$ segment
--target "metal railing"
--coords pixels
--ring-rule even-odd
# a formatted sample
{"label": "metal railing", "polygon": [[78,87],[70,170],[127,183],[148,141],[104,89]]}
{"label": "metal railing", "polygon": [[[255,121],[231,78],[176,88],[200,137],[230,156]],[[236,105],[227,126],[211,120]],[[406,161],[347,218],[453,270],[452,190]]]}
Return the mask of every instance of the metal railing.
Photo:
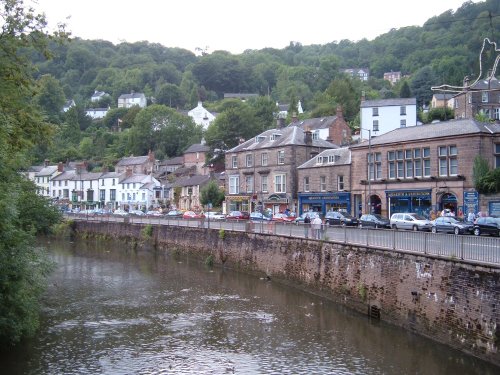
{"label": "metal railing", "polygon": [[[400,251],[469,262],[500,266],[500,238],[496,237],[405,231],[389,229],[375,229],[322,225],[320,235],[321,241],[342,243],[380,249]],[[66,214],[65,216],[72,219],[104,222],[123,222],[201,228],[216,230],[240,231],[281,236],[315,239],[314,229],[305,227],[303,223],[264,221],[255,222],[244,220],[219,220],[170,218],[151,216],[127,216],[123,217],[115,215],[96,216],[73,214]]]}

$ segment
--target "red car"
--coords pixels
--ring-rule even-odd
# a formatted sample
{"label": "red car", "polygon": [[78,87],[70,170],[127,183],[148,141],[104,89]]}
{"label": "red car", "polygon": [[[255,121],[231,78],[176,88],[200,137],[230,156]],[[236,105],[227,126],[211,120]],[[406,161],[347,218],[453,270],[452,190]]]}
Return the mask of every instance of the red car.
{"label": "red car", "polygon": [[226,219],[231,220],[248,220],[250,219],[250,215],[248,212],[242,211],[231,211],[226,217]]}
{"label": "red car", "polygon": [[295,220],[295,216],[288,216],[282,213],[275,213],[272,218],[273,221],[284,222],[292,222]]}
{"label": "red car", "polygon": [[202,214],[198,214],[193,211],[187,211],[183,213],[183,218],[186,219],[199,219],[204,218],[204,215]]}

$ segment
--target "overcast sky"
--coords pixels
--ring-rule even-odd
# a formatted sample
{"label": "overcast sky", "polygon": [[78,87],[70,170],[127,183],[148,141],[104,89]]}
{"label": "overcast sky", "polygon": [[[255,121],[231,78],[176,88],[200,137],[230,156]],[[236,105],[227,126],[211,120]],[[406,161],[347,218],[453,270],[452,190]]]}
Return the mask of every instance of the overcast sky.
{"label": "overcast sky", "polygon": [[344,39],[355,41],[365,38],[370,40],[394,28],[414,25],[421,26],[427,19],[451,9],[455,12],[466,0],[351,0],[347,1],[321,0],[296,1],[292,0],[148,0],[32,0],[37,2],[40,10],[46,14],[50,26],[62,21],[75,38],[108,40],[114,43],[144,41],[161,44],[167,47],[181,47],[195,52],[196,47],[209,51],[224,50],[237,54],[247,49],[261,49],[267,47],[284,48],[293,40],[305,45],[323,44]]}

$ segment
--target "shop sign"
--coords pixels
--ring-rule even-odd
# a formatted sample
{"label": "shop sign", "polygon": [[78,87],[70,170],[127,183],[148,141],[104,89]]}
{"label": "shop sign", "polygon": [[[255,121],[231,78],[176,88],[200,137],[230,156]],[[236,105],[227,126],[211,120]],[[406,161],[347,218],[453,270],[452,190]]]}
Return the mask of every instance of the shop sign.
{"label": "shop sign", "polygon": [[431,191],[429,190],[425,190],[427,191],[386,191],[386,195],[388,198],[405,197],[419,197],[423,198],[428,197],[430,200],[431,196]]}
{"label": "shop sign", "polygon": [[463,193],[464,209],[464,213],[466,216],[470,212],[474,213],[475,215],[479,210],[479,195],[477,191],[464,191]]}

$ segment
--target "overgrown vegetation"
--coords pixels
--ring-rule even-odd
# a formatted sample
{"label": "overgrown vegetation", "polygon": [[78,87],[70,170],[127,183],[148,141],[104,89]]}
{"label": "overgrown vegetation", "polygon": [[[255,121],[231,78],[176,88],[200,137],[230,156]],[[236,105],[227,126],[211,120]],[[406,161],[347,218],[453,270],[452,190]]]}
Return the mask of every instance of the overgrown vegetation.
{"label": "overgrown vegetation", "polygon": [[150,224],[146,224],[141,230],[141,238],[145,240],[151,239],[153,232],[153,226]]}
{"label": "overgrown vegetation", "polygon": [[209,255],[208,255],[204,262],[206,266],[211,267],[213,267],[215,260],[214,256],[211,254]]}
{"label": "overgrown vegetation", "polygon": [[495,194],[500,192],[500,169],[491,169],[487,160],[482,157],[478,155],[474,160],[473,171],[473,179],[474,185],[477,191],[482,194]]}
{"label": "overgrown vegetation", "polygon": [[220,230],[219,228],[219,238],[222,240],[226,239],[225,238],[225,231],[222,227]]}

